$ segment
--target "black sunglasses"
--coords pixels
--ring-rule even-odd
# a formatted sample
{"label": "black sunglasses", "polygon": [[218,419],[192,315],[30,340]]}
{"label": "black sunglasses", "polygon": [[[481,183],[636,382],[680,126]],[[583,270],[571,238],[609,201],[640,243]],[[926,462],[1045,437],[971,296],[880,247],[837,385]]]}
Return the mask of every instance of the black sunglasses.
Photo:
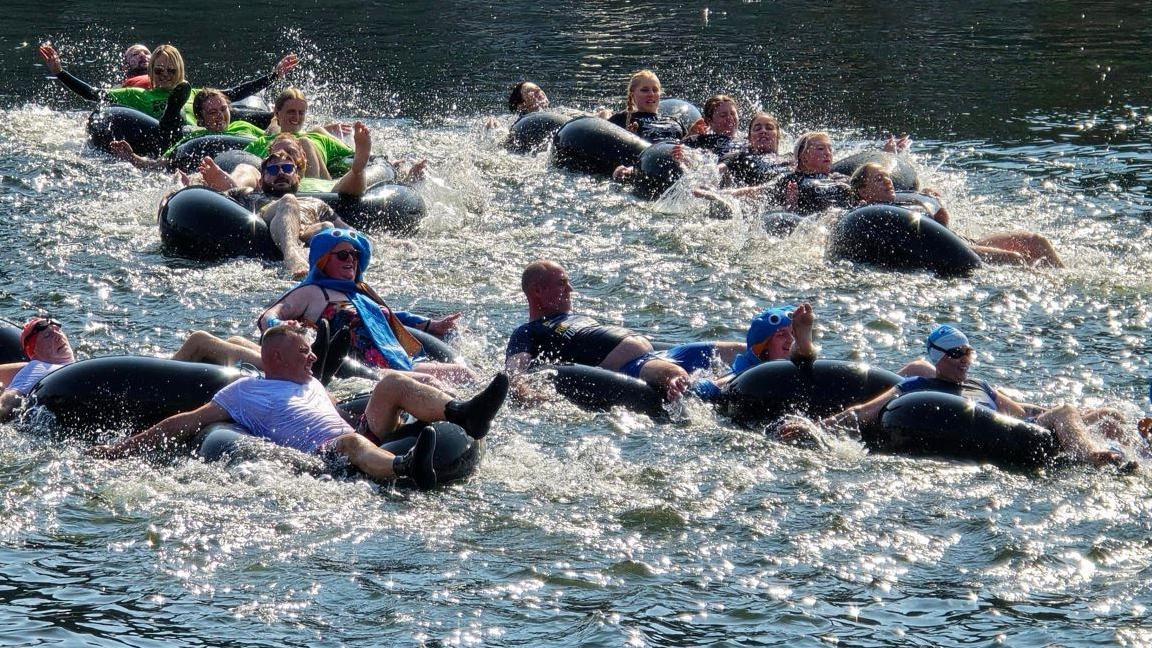
{"label": "black sunglasses", "polygon": [[286,162],[284,163],[274,163],[266,165],[265,169],[265,173],[272,176],[285,175],[290,175],[294,173],[296,169],[295,164]]}
{"label": "black sunglasses", "polygon": [[974,349],[969,346],[965,346],[949,349],[945,349],[933,343],[929,345],[929,349],[934,349],[939,351],[949,358],[954,359],[959,359],[967,356],[973,353]]}
{"label": "black sunglasses", "polygon": [[30,335],[35,335],[41,333],[51,327],[61,328],[61,323],[55,319],[50,318],[39,321],[30,331]]}
{"label": "black sunglasses", "polygon": [[359,260],[360,256],[359,252],[355,250],[339,250],[331,253],[338,261],[347,261],[350,259],[354,259]]}

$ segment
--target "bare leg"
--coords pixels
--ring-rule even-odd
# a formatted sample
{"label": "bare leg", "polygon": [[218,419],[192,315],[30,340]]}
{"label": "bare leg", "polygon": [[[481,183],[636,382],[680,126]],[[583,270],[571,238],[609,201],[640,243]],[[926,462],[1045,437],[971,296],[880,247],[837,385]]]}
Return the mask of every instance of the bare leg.
{"label": "bare leg", "polygon": [[1024,231],[1013,231],[989,236],[977,241],[977,245],[992,247],[1015,252],[1021,255],[1028,264],[1049,265],[1056,268],[1062,268],[1064,265],[1058,254],[1048,239],[1040,234]]}
{"label": "bare leg", "polygon": [[364,436],[354,433],[349,433],[336,438],[334,449],[339,453],[347,457],[351,464],[373,479],[385,481],[393,479],[397,476],[394,469],[395,455],[374,445]]}
{"label": "bare leg", "polygon": [[331,179],[323,159],[317,149],[315,143],[303,137],[297,139],[304,153],[307,163],[307,168],[306,177],[324,179]]}
{"label": "bare leg", "polygon": [[1102,451],[1091,437],[1082,419],[1076,409],[1069,405],[1064,404],[1048,410],[1037,417],[1036,422],[1043,427],[1054,432],[1061,442],[1064,449],[1075,458],[1080,460],[1098,464],[1114,462],[1116,458],[1114,453]]}
{"label": "bare leg", "polygon": [[290,194],[284,196],[268,207],[265,213],[268,220],[271,237],[283,254],[285,268],[293,278],[302,278],[307,275],[309,267],[303,245],[300,240],[301,233],[300,206],[295,196]]}
{"label": "bare leg", "polygon": [[1126,416],[1118,410],[1111,408],[1099,408],[1080,411],[1082,418],[1087,425],[1096,427],[1101,435],[1114,440],[1125,440],[1129,423]]}
{"label": "bare leg", "polygon": [[230,367],[238,362],[245,362],[261,367],[259,346],[255,343],[240,337],[233,337],[226,341],[218,338],[204,331],[194,331],[172,357],[173,360],[217,364]]}
{"label": "bare leg", "polygon": [[1023,255],[1017,252],[1013,251],[985,245],[972,245],[971,248],[982,260],[988,263],[1000,265],[1027,265],[1027,261]]}
{"label": "bare leg", "polygon": [[384,370],[380,381],[374,388],[365,413],[369,428],[378,438],[384,438],[398,426],[400,413],[405,410],[421,421],[432,422],[443,420],[445,416],[445,407],[451,400],[450,396],[441,390],[416,380],[400,372]]}

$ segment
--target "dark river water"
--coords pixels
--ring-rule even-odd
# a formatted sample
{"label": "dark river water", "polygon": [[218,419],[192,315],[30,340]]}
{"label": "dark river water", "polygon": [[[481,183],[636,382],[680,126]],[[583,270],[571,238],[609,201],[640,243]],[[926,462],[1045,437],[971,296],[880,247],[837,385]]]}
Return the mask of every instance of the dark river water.
{"label": "dark river water", "polygon": [[[1145,3],[937,2],[529,3],[200,2],[172,4],[14,1],[0,13],[0,315],[18,321],[44,310],[63,320],[81,356],[171,353],[191,330],[247,335],[261,307],[291,285],[277,266],[250,259],[208,265],[161,256],[154,211],[172,180],[135,171],[85,147],[85,106],[47,78],[34,46],[49,38],[59,47],[69,70],[97,84],[114,83],[120,51],[131,42],[178,45],[194,85],[228,85],[265,72],[289,50],[305,58],[292,80],[314,98],[315,119],[365,118],[379,147],[399,157],[428,157],[434,174],[422,190],[431,215],[412,240],[382,240],[370,280],[395,306],[428,313],[464,312],[469,326],[457,345],[482,374],[500,368],[507,336],[527,315],[517,283],[526,262],[548,256],[569,267],[582,309],[670,342],[741,338],[748,319],[768,305],[812,301],[824,355],[895,368],[921,353],[923,337],[938,323],[960,323],[981,352],[975,372],[1033,402],[1114,406],[1137,418],[1147,413],[1152,252],[1148,249],[1152,160],[1152,14]],[[0,434],[0,645],[854,646],[1142,646],[1152,644],[1152,482],[1147,475],[1071,468],[1024,475],[972,464],[872,455],[850,440],[821,451],[778,445],[695,403],[673,424],[625,412],[590,414],[561,403],[534,410],[511,408],[498,417],[483,468],[465,485],[417,494],[287,473],[271,462],[233,466],[97,461],[6,425]],[[957,230],[972,237],[1019,226],[1047,234],[1069,266],[1064,270],[987,267],[966,280],[882,272],[825,261],[826,222],[811,222],[786,241],[767,237],[752,218],[712,221],[683,190],[646,204],[599,181],[551,170],[544,159],[505,154],[484,126],[516,81],[531,77],[546,88],[556,105],[621,108],[628,75],[641,66],[657,70],[668,94],[697,102],[719,91],[778,114],[791,137],[815,127],[831,131],[844,152],[872,146],[887,132],[909,132],[923,178],[943,193]]]}

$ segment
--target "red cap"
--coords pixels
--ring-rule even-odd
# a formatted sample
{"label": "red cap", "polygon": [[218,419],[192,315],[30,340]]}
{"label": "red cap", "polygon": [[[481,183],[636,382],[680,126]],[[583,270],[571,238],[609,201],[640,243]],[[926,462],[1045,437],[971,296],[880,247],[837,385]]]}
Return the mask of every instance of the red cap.
{"label": "red cap", "polygon": [[48,320],[48,318],[38,317],[32,317],[24,326],[20,335],[20,343],[25,354],[29,359],[33,359],[32,349],[35,344],[36,334],[46,330],[46,326],[35,332],[37,325]]}

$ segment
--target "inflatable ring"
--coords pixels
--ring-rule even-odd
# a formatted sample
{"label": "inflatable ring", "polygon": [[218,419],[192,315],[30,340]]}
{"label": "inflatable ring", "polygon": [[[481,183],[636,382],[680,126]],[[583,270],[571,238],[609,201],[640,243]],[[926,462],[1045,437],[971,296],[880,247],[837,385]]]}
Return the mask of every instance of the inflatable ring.
{"label": "inflatable ring", "polygon": [[204,157],[215,157],[226,151],[243,150],[255,139],[233,135],[215,134],[197,137],[177,146],[171,158],[172,163],[175,168],[188,173],[195,172],[199,167]]}
{"label": "inflatable ring", "polygon": [[20,336],[22,332],[22,328],[7,322],[2,322],[0,326],[0,364],[20,362],[26,362],[29,360],[25,355],[20,340]]}
{"label": "inflatable ring", "polygon": [[1055,434],[1037,425],[1002,415],[959,396],[936,392],[915,392],[900,396],[887,404],[882,413],[880,428],[864,435],[865,444],[871,449],[880,452],[916,456],[928,456],[993,464],[1005,468],[1029,470],[1051,465],[1061,452],[1061,445]]}
{"label": "inflatable ring", "polygon": [[[158,209],[158,222],[162,246],[170,254],[195,259],[216,260],[238,256],[248,256],[279,259],[282,255],[272,240],[264,220],[235,201],[211,189],[193,186],[185,188],[166,198]],[[378,184],[373,186],[361,197],[351,197],[330,193],[307,193],[298,195],[318,198],[331,206],[337,215],[354,228],[366,232],[383,231],[395,234],[407,234],[415,231],[425,213],[425,203],[416,191],[404,185]]]}
{"label": "inflatable ring", "polygon": [[889,205],[871,205],[857,209],[842,216],[833,228],[829,238],[827,254],[830,258],[869,264],[885,268],[903,270],[931,270],[942,276],[963,275],[981,267],[981,261],[969,245],[950,230],[931,219],[906,209]]}
{"label": "inflatable ring", "polygon": [[672,118],[679,122],[683,128],[685,133],[689,132],[693,124],[702,118],[702,112],[693,104],[684,100],[672,98],[660,100],[658,111],[659,115]]}
{"label": "inflatable ring", "polygon": [[897,191],[917,191],[920,187],[920,183],[916,169],[906,157],[883,151],[870,150],[854,154],[835,162],[832,166],[832,172],[850,176],[859,168],[864,165],[870,163],[878,164],[889,172],[894,186]]}
{"label": "inflatable ring", "polygon": [[230,108],[230,121],[244,121],[264,129],[268,128],[273,117],[273,112],[265,100],[259,95],[253,95],[231,103]]}
{"label": "inflatable ring", "polygon": [[111,141],[124,140],[131,145],[135,153],[148,157],[157,157],[163,152],[158,120],[137,110],[121,106],[109,106],[89,114],[87,129],[90,143],[100,150],[111,153]]}
{"label": "inflatable ring", "polygon": [[547,371],[556,392],[580,408],[589,411],[600,412],[620,407],[658,419],[668,418],[662,395],[645,382],[614,371],[582,365],[556,365],[543,367],[539,370]]}
{"label": "inflatable ring", "polygon": [[772,422],[787,414],[800,414],[811,417],[821,417],[837,413],[854,404],[868,401],[902,381],[896,373],[862,364],[835,360],[818,360],[812,363],[794,363],[788,359],[761,363],[748,370],[733,380],[725,391],[721,411],[737,423],[743,425],[759,425]]}
{"label": "inflatable ring", "polygon": [[43,377],[29,393],[29,410],[51,414],[51,427],[54,433],[69,438],[88,438],[97,430],[143,430],[174,414],[195,409],[209,402],[216,392],[243,375],[236,369],[213,365],[139,356],[109,356],[80,361],[61,368]]}
{"label": "inflatable ring", "polygon": [[221,169],[227,173],[231,173],[241,164],[247,164],[258,169],[262,162],[261,158],[242,149],[237,149],[221,151],[213,156],[215,162]]}
{"label": "inflatable ring", "polygon": [[634,193],[640,198],[653,200],[658,198],[678,181],[683,174],[683,167],[673,154],[679,144],[672,142],[658,142],[650,146],[641,153],[638,163],[635,168],[634,185]]}
{"label": "inflatable ring", "polygon": [[635,166],[639,161],[641,153],[649,146],[649,142],[626,130],[602,118],[588,116],[573,118],[557,131],[553,140],[552,165],[571,171],[609,177],[618,166]]}
{"label": "inflatable ring", "polygon": [[551,141],[557,131],[572,118],[568,115],[550,111],[536,111],[521,116],[511,126],[505,142],[505,147],[509,152],[521,154],[535,153],[546,147]]}
{"label": "inflatable ring", "polygon": [[739,150],[722,157],[720,161],[726,166],[728,177],[734,186],[753,186],[767,184],[791,171],[791,165],[787,162],[782,162],[775,154],[756,154],[746,150]]}
{"label": "inflatable ring", "polygon": [[[200,436],[197,453],[203,460],[211,462],[227,461],[230,465],[244,461],[271,460],[286,464],[296,472],[318,474],[330,471],[330,467],[319,457],[281,446],[251,435],[235,423],[217,423],[206,427]],[[431,424],[437,431],[437,440],[433,455],[433,464],[437,476],[436,487],[467,479],[474,474],[478,468],[483,455],[484,444],[471,438],[458,426],[444,421]],[[403,455],[411,449],[420,431],[429,424],[418,422],[404,425],[391,435],[392,440],[382,444],[381,448],[397,455]],[[397,485],[416,486],[409,479],[397,481]],[[357,397],[356,404],[367,398]],[[354,476],[359,471],[353,471],[347,476]]]}

